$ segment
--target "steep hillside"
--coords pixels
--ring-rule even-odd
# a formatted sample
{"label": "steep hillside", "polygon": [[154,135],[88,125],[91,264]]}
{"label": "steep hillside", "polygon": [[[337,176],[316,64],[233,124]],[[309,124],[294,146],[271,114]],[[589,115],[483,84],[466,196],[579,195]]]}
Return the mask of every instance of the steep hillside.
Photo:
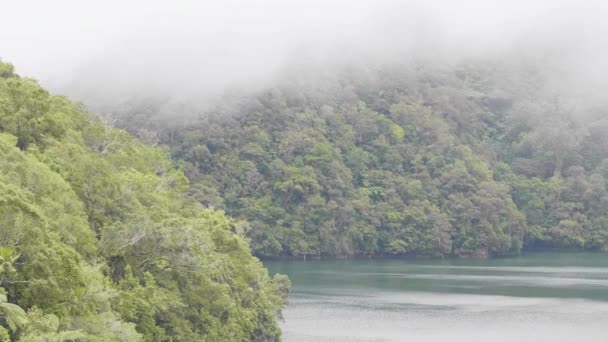
{"label": "steep hillside", "polygon": [[288,283],[285,277],[270,278],[260,262],[252,256],[239,226],[221,212],[204,208],[186,194],[190,186],[182,172],[174,168],[165,150],[146,146],[126,133],[87,113],[63,97],[50,95],[33,80],[19,77],[10,64],[0,63],[0,341],[265,341],[279,339],[280,333],[276,318],[284,304]]}
{"label": "steep hillside", "polygon": [[576,104],[582,100],[559,91],[541,68],[529,63],[510,65],[485,60],[448,65],[415,64],[372,67],[355,66],[335,71],[311,68],[295,69],[272,88],[227,97],[223,102],[199,115],[201,119],[171,128],[153,118],[180,119],[180,108],[144,101],[123,109],[121,124],[137,133],[143,126],[142,137],[157,129],[162,141],[170,145],[175,159],[182,162],[192,185],[190,193],[206,206],[224,209],[229,215],[249,221],[248,234],[255,253],[261,256],[352,256],[356,255],[433,256],[497,256],[518,253],[523,249],[556,248],[595,250],[608,248],[607,188],[608,142],[601,109]]}

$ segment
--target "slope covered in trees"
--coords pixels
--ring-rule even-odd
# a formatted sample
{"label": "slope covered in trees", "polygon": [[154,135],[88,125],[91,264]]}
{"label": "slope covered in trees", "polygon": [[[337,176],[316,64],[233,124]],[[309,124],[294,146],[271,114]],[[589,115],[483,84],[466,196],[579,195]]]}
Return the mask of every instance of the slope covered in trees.
{"label": "slope covered in trees", "polygon": [[0,63],[0,341],[213,341],[276,340],[281,335],[276,319],[284,303],[289,280],[281,276],[271,279],[259,261],[252,257],[239,225],[218,211],[206,209],[187,195],[189,184],[182,172],[174,168],[165,150],[146,146],[123,131],[113,128],[62,97],[51,95],[32,80],[15,75],[10,64]]}
{"label": "slope covered in trees", "polygon": [[224,209],[229,215],[246,220],[253,250],[259,256],[353,256],[360,255],[427,256],[497,256],[518,253],[523,249],[551,248],[597,250],[608,249],[608,223],[606,178],[608,174],[608,126],[601,119],[603,112],[590,106],[576,107],[577,99],[554,87],[548,73],[531,63],[508,65],[485,60],[437,66],[429,63],[375,67],[347,67],[338,72],[321,68],[295,69],[273,87],[246,94],[232,95],[187,124],[171,127],[157,118],[181,121],[179,107],[147,101],[131,103],[122,109],[121,124],[136,133],[143,125],[142,138],[157,129],[162,141],[170,145],[175,159],[182,162],[192,186],[189,193],[207,206]]}

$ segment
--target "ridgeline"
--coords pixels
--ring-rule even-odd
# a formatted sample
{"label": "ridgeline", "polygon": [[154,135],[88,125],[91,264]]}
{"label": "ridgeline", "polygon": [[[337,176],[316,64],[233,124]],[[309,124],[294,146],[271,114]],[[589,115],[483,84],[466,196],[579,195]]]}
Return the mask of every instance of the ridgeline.
{"label": "ridgeline", "polygon": [[341,257],[364,256],[468,257],[504,256],[537,249],[603,250],[608,247],[607,179],[608,175],[608,126],[602,120],[602,106],[578,105],[584,100],[558,90],[547,72],[532,63],[508,64],[491,61],[471,60],[448,65],[424,63],[375,67],[353,66],[329,72],[313,67],[294,68],[273,86],[247,93],[233,93],[199,114],[197,119],[184,120],[184,107],[161,101],[134,101],[121,108],[120,125],[145,139],[153,131],[163,144],[167,144],[192,183],[189,193],[205,206],[224,209],[229,216],[247,221],[247,233],[255,254],[264,257]]}

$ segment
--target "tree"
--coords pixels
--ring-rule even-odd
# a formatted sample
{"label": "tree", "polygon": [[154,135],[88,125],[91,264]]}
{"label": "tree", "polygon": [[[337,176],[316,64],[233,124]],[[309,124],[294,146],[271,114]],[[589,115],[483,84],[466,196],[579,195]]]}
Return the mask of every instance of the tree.
{"label": "tree", "polygon": [[[25,312],[22,308],[15,304],[9,303],[7,299],[6,292],[3,288],[0,287],[0,321],[3,321],[12,333],[15,334],[21,328],[25,326],[28,322],[27,316]],[[0,337],[2,337],[2,333],[0,330]],[[6,335],[2,338],[6,339]]]}
{"label": "tree", "polygon": [[[63,98],[50,95],[33,80],[17,77],[4,63],[0,67],[0,227],[0,339],[33,342],[86,340],[91,342],[180,340],[187,341],[247,340],[271,341],[279,339],[280,329],[276,320],[285,304],[285,282],[273,280],[257,259],[252,256],[241,229],[242,223],[231,220],[221,212],[205,208],[189,196],[189,185],[184,173],[173,164],[166,149],[147,146],[128,134],[82,111],[80,107]],[[252,164],[238,161],[235,175]]]}

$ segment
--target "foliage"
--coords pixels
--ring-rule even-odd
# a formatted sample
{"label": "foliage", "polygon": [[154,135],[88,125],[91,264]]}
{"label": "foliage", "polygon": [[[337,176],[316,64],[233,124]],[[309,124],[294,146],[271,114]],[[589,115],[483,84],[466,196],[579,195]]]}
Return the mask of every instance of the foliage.
{"label": "foliage", "polygon": [[[124,111],[122,125],[135,132],[142,125],[157,132],[162,141],[169,145],[193,185],[191,194],[206,206],[224,209],[229,215],[249,222],[247,235],[257,256],[342,256],[365,255],[445,257],[456,256],[497,256],[521,252],[522,248],[568,248],[598,250],[608,248],[605,205],[607,200],[608,154],[605,125],[590,125],[594,117],[602,118],[596,107],[589,112],[573,111],[568,97],[548,89],[541,69],[524,63],[512,65],[478,60],[447,66],[434,65],[430,62],[408,65],[352,66],[328,75],[313,68],[288,75],[286,82],[277,81],[273,87],[229,97],[180,129],[155,118],[179,116],[181,112],[143,102],[140,108],[134,104]],[[140,118],[134,127],[132,117]]]}
{"label": "foliage", "polygon": [[281,332],[276,320],[285,302],[287,281],[272,279],[259,261],[251,255],[246,241],[238,232],[238,223],[226,217],[222,212],[206,209],[188,196],[189,184],[183,173],[173,166],[165,150],[145,145],[104,119],[91,116],[64,98],[50,95],[33,80],[17,77],[9,64],[0,63],[0,209],[0,341],[213,341],[278,340]]}

